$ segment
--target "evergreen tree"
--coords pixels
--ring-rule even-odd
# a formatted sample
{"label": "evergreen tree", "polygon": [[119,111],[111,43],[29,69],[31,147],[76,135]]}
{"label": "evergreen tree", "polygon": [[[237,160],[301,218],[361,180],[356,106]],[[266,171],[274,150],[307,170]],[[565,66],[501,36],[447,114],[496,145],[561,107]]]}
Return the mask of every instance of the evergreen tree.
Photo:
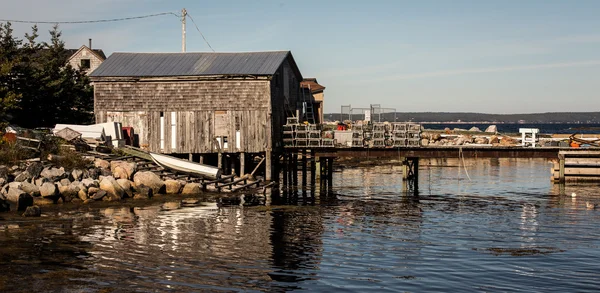
{"label": "evergreen tree", "polygon": [[[11,110],[17,109],[22,95],[19,91],[16,80],[20,77],[19,70],[20,59],[19,48],[21,42],[12,36],[13,31],[10,23],[0,24],[0,126],[1,126],[12,119]],[[3,130],[4,126],[0,129]]]}

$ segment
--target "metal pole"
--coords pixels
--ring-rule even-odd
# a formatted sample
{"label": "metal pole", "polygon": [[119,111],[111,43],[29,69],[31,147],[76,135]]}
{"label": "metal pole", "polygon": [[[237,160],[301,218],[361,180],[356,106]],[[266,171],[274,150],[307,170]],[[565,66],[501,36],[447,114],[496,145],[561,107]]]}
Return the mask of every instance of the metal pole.
{"label": "metal pole", "polygon": [[183,8],[182,11],[182,52],[186,52],[186,20],[187,12],[185,8]]}

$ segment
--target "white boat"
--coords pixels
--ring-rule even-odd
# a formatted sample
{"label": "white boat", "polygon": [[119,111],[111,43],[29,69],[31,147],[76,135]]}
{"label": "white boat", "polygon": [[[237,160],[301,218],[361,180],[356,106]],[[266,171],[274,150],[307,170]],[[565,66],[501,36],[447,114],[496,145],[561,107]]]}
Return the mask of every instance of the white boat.
{"label": "white boat", "polygon": [[221,169],[211,166],[197,163],[177,158],[171,156],[165,155],[149,152],[149,154],[155,163],[159,165],[164,168],[170,169],[184,173],[192,174],[196,174],[212,179],[216,179],[220,178],[222,173]]}

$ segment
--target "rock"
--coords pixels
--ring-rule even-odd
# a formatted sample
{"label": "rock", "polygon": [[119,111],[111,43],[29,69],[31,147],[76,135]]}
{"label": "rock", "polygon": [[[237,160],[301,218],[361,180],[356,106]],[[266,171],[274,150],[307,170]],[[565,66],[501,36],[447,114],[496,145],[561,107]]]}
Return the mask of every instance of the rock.
{"label": "rock", "polygon": [[442,137],[440,133],[432,133],[430,137],[430,140],[433,141],[440,141],[438,140],[442,139]]}
{"label": "rock", "polygon": [[175,180],[166,180],[165,183],[166,189],[166,193],[169,194],[177,194],[181,191],[181,187],[182,187],[179,181]]}
{"label": "rock", "polygon": [[133,193],[131,185],[131,181],[130,181],[127,179],[116,179],[117,182],[125,192],[125,195],[128,197],[133,197]]}
{"label": "rock", "polygon": [[46,178],[44,177],[40,177],[42,178],[35,179],[35,185],[39,187],[40,187],[45,183],[50,181]]}
{"label": "rock", "polygon": [[472,127],[467,131],[474,132],[481,132],[481,130],[477,127]]}
{"label": "rock", "polygon": [[100,190],[98,187],[89,187],[88,190],[88,196],[90,197],[92,196]]}
{"label": "rock", "polygon": [[149,187],[142,184],[136,186],[136,193],[133,198],[136,199],[148,199],[152,197],[153,197],[153,192],[152,188]]}
{"label": "rock", "polygon": [[488,144],[488,139],[484,137],[478,137],[474,139],[474,143],[479,144]]}
{"label": "rock", "polygon": [[53,200],[48,198],[38,197],[34,197],[33,200],[33,204],[39,206],[48,205],[52,205],[56,202]]}
{"label": "rock", "polygon": [[107,192],[103,190],[99,190],[90,198],[97,201],[99,200],[102,200],[107,194]]}
{"label": "rock", "polygon": [[192,206],[196,206],[200,204],[201,201],[199,199],[191,198],[186,198],[181,201],[182,206],[186,206],[188,207]]}
{"label": "rock", "polygon": [[493,144],[497,144],[499,143],[499,139],[498,136],[494,135],[490,137],[489,142],[489,143]]}
{"label": "rock", "polygon": [[95,187],[99,187],[99,182],[95,180],[88,178],[84,178],[86,179],[82,179],[81,182],[86,188]]}
{"label": "rock", "polygon": [[88,170],[88,177],[94,180],[97,180],[99,177],[100,173],[99,169],[95,168],[91,168],[89,169]]}
{"label": "rock", "polygon": [[467,135],[462,135],[464,136],[460,136],[454,140],[454,144],[457,145],[462,145],[472,143],[472,137]]}
{"label": "rock", "polygon": [[15,177],[13,181],[18,182],[25,182],[33,177],[26,171],[22,171],[24,172],[21,172],[17,175]]}
{"label": "rock", "polygon": [[137,172],[134,176],[134,181],[136,186],[142,185],[150,187],[153,191],[153,195],[159,194],[165,192],[165,184],[158,175],[152,172],[147,171],[143,172]]}
{"label": "rock", "polygon": [[429,139],[424,138],[422,139],[421,140],[421,144],[422,146],[426,146],[429,145]]}
{"label": "rock", "polygon": [[79,198],[72,198],[74,199],[70,202],[77,204],[84,203],[82,202],[84,201]]}
{"label": "rock", "polygon": [[22,216],[27,217],[40,217],[41,215],[41,209],[39,206],[33,205],[35,206],[31,206],[27,207],[25,211],[22,215]]}
{"label": "rock", "polygon": [[40,189],[40,193],[42,197],[46,198],[50,198],[57,197],[58,195],[58,190],[55,184],[54,183],[46,182],[38,189]]}
{"label": "rock", "polygon": [[106,191],[109,197],[109,199],[114,200],[121,200],[126,192],[123,189],[112,176],[107,176],[100,181],[100,189]]}
{"label": "rock", "polygon": [[6,179],[0,177],[0,186],[4,186],[7,182]]}
{"label": "rock", "polygon": [[107,169],[111,168],[110,167],[110,163],[108,161],[101,159],[96,159],[94,162],[94,166],[98,168]]}
{"label": "rock", "polygon": [[53,181],[57,181],[64,178],[65,178],[69,176],[65,173],[64,168],[60,167],[62,168],[44,168],[40,174],[41,176]]}
{"label": "rock", "polygon": [[40,162],[32,162],[27,166],[26,171],[30,174],[32,178],[36,178],[39,177],[43,169],[43,164]]}
{"label": "rock", "polygon": [[83,204],[88,204],[94,201],[93,199],[88,199],[84,201],[83,200]]}
{"label": "rock", "polygon": [[8,192],[7,192],[5,200],[10,203],[12,210],[16,210],[20,211],[24,210],[28,207],[33,205],[33,197],[28,194],[22,190],[18,188],[9,188]]}
{"label": "rock", "polygon": [[0,178],[5,179],[3,180],[8,181],[8,176],[9,172],[7,167],[3,165],[0,165]]}
{"label": "rock", "polygon": [[181,202],[179,201],[175,201],[171,202],[167,202],[165,203],[160,207],[164,210],[172,210],[179,209],[181,206]]}
{"label": "rock", "polygon": [[188,195],[191,194],[198,194],[202,193],[201,185],[198,183],[189,183],[185,185],[181,193],[184,194]]}
{"label": "rock", "polygon": [[132,162],[120,161],[112,161],[111,163],[110,161],[110,166],[112,173],[113,177],[119,179],[132,179],[133,174],[136,172],[137,168],[137,164]]}
{"label": "rock", "polygon": [[518,141],[512,138],[507,136],[503,136],[500,140],[499,144],[503,146],[507,146],[516,145],[518,144]]}
{"label": "rock", "polygon": [[100,178],[101,176],[108,177],[108,176],[112,177],[112,172],[108,169],[100,169]]}
{"label": "rock", "polygon": [[69,179],[65,178],[60,180],[60,184],[63,186],[67,186],[71,185],[71,181]]}
{"label": "rock", "polygon": [[59,186],[59,191],[64,202],[71,202],[73,199],[78,198],[79,188],[78,186],[74,185],[71,185],[67,186]]}
{"label": "rock", "polygon": [[485,132],[490,133],[497,133],[497,126],[495,125],[491,125],[487,127],[485,131]]}
{"label": "rock", "polygon": [[41,196],[39,187],[34,184],[27,182],[22,182],[21,186],[21,190],[25,191],[28,194],[33,197],[37,197]]}
{"label": "rock", "polygon": [[87,200],[89,198],[88,195],[88,190],[83,188],[80,188],[79,193],[78,191],[77,197],[83,201]]}
{"label": "rock", "polygon": [[71,176],[74,181],[81,181],[83,178],[83,174],[84,174],[83,170],[78,169],[74,169],[71,173]]}

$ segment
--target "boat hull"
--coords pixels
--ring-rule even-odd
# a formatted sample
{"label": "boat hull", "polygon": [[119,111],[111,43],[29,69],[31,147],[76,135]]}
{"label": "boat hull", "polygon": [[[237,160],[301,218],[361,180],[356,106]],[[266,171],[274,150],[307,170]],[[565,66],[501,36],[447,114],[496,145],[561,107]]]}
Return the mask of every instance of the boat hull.
{"label": "boat hull", "polygon": [[152,153],[148,153],[151,157],[156,163],[164,168],[170,169],[184,173],[201,175],[201,176],[212,179],[217,179],[221,177],[222,173],[221,169],[211,166],[180,159],[170,156],[160,154]]}

